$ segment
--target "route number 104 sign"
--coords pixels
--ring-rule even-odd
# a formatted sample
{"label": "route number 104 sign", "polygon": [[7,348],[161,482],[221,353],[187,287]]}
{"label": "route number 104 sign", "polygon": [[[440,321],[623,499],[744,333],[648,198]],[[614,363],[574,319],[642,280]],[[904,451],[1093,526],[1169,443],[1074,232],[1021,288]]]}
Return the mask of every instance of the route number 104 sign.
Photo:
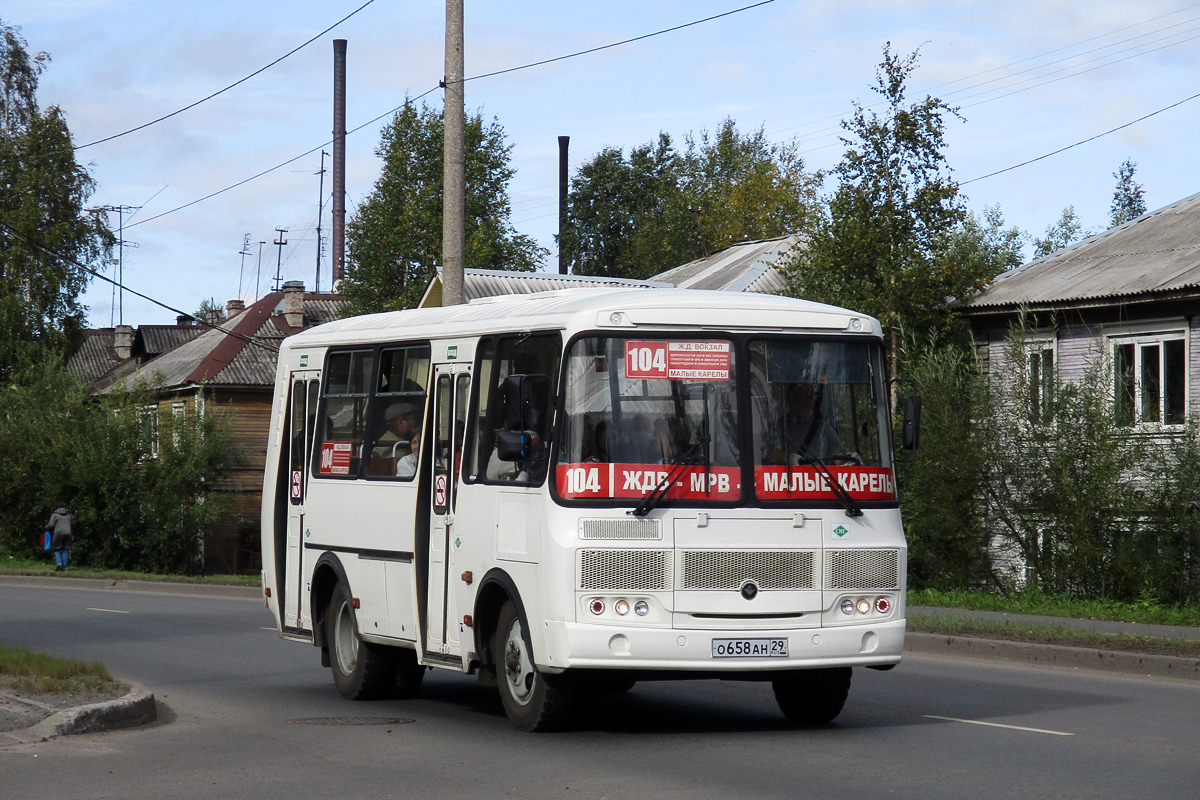
{"label": "route number 104 sign", "polygon": [[730,379],[731,343],[727,341],[660,341],[627,341],[625,347],[625,377],[635,379],[698,380],[724,381]]}

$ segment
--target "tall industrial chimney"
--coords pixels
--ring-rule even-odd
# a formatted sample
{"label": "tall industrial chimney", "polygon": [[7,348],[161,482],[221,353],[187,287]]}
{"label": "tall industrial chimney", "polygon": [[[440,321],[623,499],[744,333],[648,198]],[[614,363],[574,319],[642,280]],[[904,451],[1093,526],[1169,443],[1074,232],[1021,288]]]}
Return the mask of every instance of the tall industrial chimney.
{"label": "tall industrial chimney", "polygon": [[346,104],[346,63],[347,39],[334,39],[334,118],[333,141],[332,266],[332,285],[334,292],[343,277],[345,241],[345,170]]}
{"label": "tall industrial chimney", "polygon": [[562,238],[567,212],[568,180],[568,154],[569,136],[559,136],[559,199],[558,244],[559,274],[567,274],[567,265],[563,255]]}

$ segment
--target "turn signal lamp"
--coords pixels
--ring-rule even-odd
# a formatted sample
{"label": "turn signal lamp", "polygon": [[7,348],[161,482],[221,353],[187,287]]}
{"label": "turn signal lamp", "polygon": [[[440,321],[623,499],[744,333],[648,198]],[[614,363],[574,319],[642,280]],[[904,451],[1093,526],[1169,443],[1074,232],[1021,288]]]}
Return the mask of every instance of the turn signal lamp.
{"label": "turn signal lamp", "polygon": [[882,596],[875,599],[875,610],[881,614],[886,614],[890,609],[890,601],[888,597]]}
{"label": "turn signal lamp", "polygon": [[602,598],[593,598],[589,604],[590,611],[595,615],[603,615],[605,608],[605,604]]}

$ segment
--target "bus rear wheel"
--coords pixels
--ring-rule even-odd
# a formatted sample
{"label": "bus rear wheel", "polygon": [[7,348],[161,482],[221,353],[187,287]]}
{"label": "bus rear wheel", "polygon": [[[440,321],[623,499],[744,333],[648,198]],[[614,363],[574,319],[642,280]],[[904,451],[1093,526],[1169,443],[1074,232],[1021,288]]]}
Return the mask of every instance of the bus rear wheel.
{"label": "bus rear wheel", "polygon": [[384,697],[396,682],[397,660],[390,648],[363,642],[359,636],[354,609],[343,584],[339,583],[333,590],[325,619],[326,639],[330,653],[330,662],[335,684],[342,696],[352,700],[369,700]]}
{"label": "bus rear wheel", "polygon": [[784,714],[792,723],[808,725],[829,723],[840,714],[847,699],[851,683],[852,671],[850,667],[804,670],[775,678],[772,683],[777,703]]}
{"label": "bus rear wheel", "polygon": [[511,601],[507,601],[501,609],[491,648],[496,670],[500,696],[506,713],[513,725],[522,731],[536,732],[560,729],[565,725],[571,714],[572,698],[564,680],[537,670],[523,620]]}

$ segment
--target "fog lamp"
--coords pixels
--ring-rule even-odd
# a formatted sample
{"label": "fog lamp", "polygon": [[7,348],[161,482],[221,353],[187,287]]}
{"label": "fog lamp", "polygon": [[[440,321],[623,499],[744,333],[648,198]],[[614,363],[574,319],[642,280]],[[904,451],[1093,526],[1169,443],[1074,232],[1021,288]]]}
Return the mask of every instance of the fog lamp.
{"label": "fog lamp", "polygon": [[844,614],[851,615],[854,611],[854,604],[852,600],[848,599],[844,599],[841,603],[841,610]]}
{"label": "fog lamp", "polygon": [[637,601],[634,606],[635,613],[639,616],[646,616],[649,612],[649,604],[645,601]]}

